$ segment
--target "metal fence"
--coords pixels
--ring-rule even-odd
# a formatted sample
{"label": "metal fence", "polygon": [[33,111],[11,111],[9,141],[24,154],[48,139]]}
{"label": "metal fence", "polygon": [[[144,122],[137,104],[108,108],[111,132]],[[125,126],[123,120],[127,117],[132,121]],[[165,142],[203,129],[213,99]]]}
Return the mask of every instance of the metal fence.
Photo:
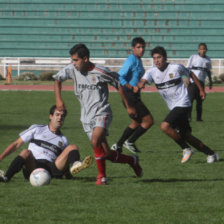
{"label": "metal fence", "polygon": [[[5,78],[6,78],[9,66],[11,66],[12,70],[17,75],[15,76],[20,76],[23,70],[24,71],[44,71],[48,70],[53,71],[57,71],[59,70],[71,62],[70,58],[38,58],[12,57],[0,57],[0,74]],[[114,71],[118,71],[125,59],[126,58],[91,58],[91,61],[95,63],[101,64],[109,68]],[[220,74],[224,73],[224,59],[211,59],[212,61],[212,70],[213,76],[217,76],[217,78]],[[173,58],[168,60],[171,62],[179,63],[185,65],[186,65],[188,59],[178,58]],[[145,68],[152,67],[153,63],[151,58],[147,59],[143,58],[143,64]]]}

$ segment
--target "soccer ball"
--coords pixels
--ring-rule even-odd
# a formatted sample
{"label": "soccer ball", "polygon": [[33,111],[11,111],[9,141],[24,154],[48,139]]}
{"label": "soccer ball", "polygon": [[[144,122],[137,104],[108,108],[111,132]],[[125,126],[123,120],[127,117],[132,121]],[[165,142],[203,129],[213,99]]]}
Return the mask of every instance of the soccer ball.
{"label": "soccer ball", "polygon": [[51,177],[49,173],[46,169],[42,168],[38,168],[34,170],[33,170],[31,174],[30,173],[30,177],[29,179],[32,186],[41,186],[49,184],[51,180]]}

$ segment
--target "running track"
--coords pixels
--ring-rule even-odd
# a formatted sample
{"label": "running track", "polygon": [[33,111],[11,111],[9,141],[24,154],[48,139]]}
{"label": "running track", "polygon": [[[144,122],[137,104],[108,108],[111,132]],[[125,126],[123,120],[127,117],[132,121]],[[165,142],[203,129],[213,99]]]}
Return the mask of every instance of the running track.
{"label": "running track", "polygon": [[[53,85],[0,85],[0,91],[53,91],[54,89]],[[211,89],[213,90],[209,90],[209,89],[207,86],[206,89],[205,89],[207,93],[212,92],[224,92],[224,86],[218,87],[216,87],[216,86]],[[157,91],[155,86],[148,86],[143,89],[143,92],[155,92]],[[68,86],[64,85],[63,87],[62,85],[62,90],[67,91],[73,91],[73,86]],[[110,92],[112,92],[116,91],[116,89],[112,87],[109,87]]]}

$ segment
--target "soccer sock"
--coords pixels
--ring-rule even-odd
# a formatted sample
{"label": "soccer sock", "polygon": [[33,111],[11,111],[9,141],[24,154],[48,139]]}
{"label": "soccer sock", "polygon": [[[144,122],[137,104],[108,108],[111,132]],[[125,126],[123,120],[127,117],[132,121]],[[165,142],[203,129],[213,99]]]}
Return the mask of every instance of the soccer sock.
{"label": "soccer sock", "polygon": [[121,147],[122,147],[124,142],[133,134],[136,129],[132,129],[128,126],[124,131],[121,137],[117,143],[118,146]]}
{"label": "soccer sock", "polygon": [[7,178],[8,182],[13,176],[14,175],[21,170],[23,166],[25,163],[25,159],[22,157],[18,155],[12,162],[9,167],[7,171],[5,177]]}
{"label": "soccer sock", "polygon": [[95,148],[94,149],[94,154],[96,161],[96,163],[98,171],[98,176],[101,177],[106,177],[106,166],[105,159],[102,159],[102,158],[105,154],[105,152],[103,148],[101,147],[103,146],[99,146]]}
{"label": "soccer sock", "polygon": [[116,163],[128,163],[129,165],[133,165],[134,160],[132,156],[125,155],[120,153],[121,152],[115,151],[111,151],[111,154],[109,158],[108,159],[113,162]]}
{"label": "soccer sock", "polygon": [[75,161],[79,161],[80,160],[80,156],[79,151],[74,149],[75,150],[71,150],[68,155],[68,161],[71,166]]}
{"label": "soccer sock", "polygon": [[197,150],[206,154],[207,155],[213,155],[216,153],[214,151],[209,148],[209,147],[205,145],[201,142],[201,144],[197,147],[196,148]]}
{"label": "soccer sock", "polygon": [[183,149],[191,147],[181,138],[177,140],[174,141]]}
{"label": "soccer sock", "polygon": [[129,140],[130,143],[134,143],[137,139],[147,131],[148,130],[144,128],[140,125],[141,126],[138,126],[135,130],[133,134]]}

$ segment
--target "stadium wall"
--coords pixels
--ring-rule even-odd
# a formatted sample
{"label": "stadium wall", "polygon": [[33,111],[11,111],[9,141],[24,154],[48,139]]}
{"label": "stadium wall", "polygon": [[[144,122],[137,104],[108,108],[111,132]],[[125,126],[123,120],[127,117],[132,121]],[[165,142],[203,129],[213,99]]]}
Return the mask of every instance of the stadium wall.
{"label": "stadium wall", "polygon": [[[100,0],[96,1],[88,0],[67,0],[63,1],[59,0],[0,0],[0,45],[1,49],[0,56],[5,57],[68,57],[68,49],[78,42],[85,42],[90,49],[92,57],[109,58],[122,58],[127,56],[130,52],[130,42],[133,37],[137,36],[141,36],[146,39],[148,48],[152,48],[157,45],[162,45],[167,49],[169,57],[174,58],[188,58],[196,49],[199,42],[207,42],[209,50],[209,55],[214,58],[223,58],[224,42],[224,12],[224,0],[160,0],[156,1],[152,0],[116,0],[112,1],[106,0]],[[149,53],[146,53],[145,57],[149,57]]]}
{"label": "stadium wall", "polygon": [[[164,46],[167,50],[169,58],[179,58],[184,59],[195,53],[199,42],[206,42],[209,50],[208,55],[212,58],[223,58],[224,42],[224,12],[224,0],[160,0],[156,1],[152,0],[116,0],[112,1],[106,0],[67,0],[63,1],[59,0],[0,0],[0,57],[34,57],[67,58],[69,49],[76,43],[83,42],[91,49],[91,58],[104,58],[108,61],[111,58],[126,58],[130,51],[130,43],[133,37],[142,36],[147,42],[147,49],[160,45]],[[144,57],[149,59],[150,53],[146,50]]]}

